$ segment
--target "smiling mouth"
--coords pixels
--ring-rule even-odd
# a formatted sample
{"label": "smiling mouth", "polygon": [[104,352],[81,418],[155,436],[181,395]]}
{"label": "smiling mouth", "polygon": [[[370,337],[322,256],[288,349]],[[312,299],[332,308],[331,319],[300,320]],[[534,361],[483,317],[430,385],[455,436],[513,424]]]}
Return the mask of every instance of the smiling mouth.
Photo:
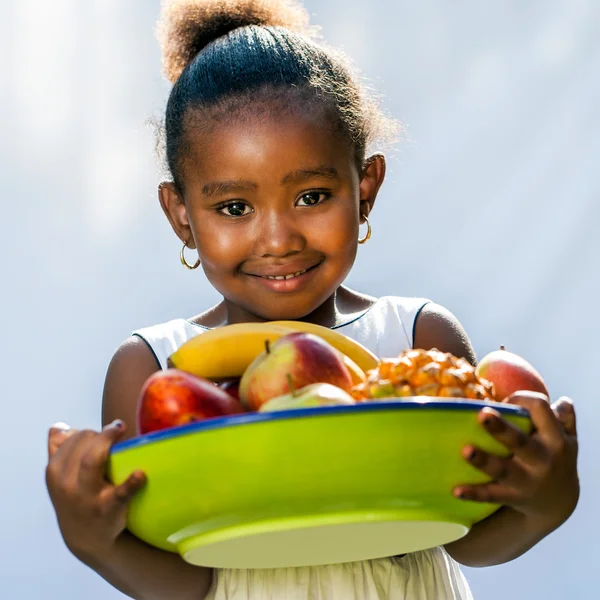
{"label": "smiling mouth", "polygon": [[263,278],[273,280],[287,280],[292,279],[301,275],[307,272],[308,268],[307,270],[299,271],[295,273],[287,275],[281,276],[261,276],[261,278]]}
{"label": "smiling mouth", "polygon": [[271,280],[288,280],[293,279],[302,275],[308,272],[317,267],[320,263],[312,266],[306,269],[299,271],[290,274],[277,276],[265,275],[252,275],[259,278]]}

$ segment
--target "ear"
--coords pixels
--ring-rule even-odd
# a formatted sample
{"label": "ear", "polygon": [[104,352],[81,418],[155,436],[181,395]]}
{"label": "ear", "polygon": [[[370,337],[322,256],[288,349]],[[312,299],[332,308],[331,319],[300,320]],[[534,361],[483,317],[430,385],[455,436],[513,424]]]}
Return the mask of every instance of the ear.
{"label": "ear", "polygon": [[384,180],[386,171],[386,162],[383,154],[378,153],[366,158],[361,175],[360,190],[360,211],[361,217],[369,215],[373,207],[379,190]]}
{"label": "ear", "polygon": [[196,247],[193,235],[190,226],[185,205],[183,198],[174,183],[170,182],[162,182],[158,188],[158,195],[161,206],[175,233],[188,248],[192,249]]}

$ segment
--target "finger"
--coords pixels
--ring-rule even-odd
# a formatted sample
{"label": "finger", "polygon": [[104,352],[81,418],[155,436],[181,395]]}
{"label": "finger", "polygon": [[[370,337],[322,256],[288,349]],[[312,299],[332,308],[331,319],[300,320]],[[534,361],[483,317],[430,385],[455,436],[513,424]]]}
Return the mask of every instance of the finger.
{"label": "finger", "polygon": [[79,431],[71,430],[68,436],[62,442],[49,460],[46,472],[46,479],[49,489],[57,485],[63,489],[76,490],[78,485],[78,476],[81,458],[91,440],[96,435],[95,432],[88,430]]}
{"label": "finger", "polygon": [[95,433],[90,430],[69,430],[69,434],[61,442],[55,452],[51,460],[55,464],[60,465],[62,470],[69,469],[76,465],[83,448],[87,444],[89,437]]}
{"label": "finger", "polygon": [[484,451],[473,446],[466,446],[462,452],[463,457],[472,465],[480,471],[490,476],[495,482],[503,484],[510,487],[521,489],[525,486],[529,479],[529,475],[522,466],[512,459],[502,458]]}
{"label": "finger", "polygon": [[560,423],[551,408],[547,396],[533,392],[518,392],[513,394],[506,399],[507,403],[513,404],[524,407],[529,411],[532,422],[540,437],[545,441],[553,441],[562,436],[563,432]]}
{"label": "finger", "polygon": [[526,434],[516,426],[504,419],[500,413],[490,407],[486,407],[479,412],[478,419],[488,433],[508,449],[512,455],[513,454],[526,462],[533,463],[543,460],[545,453],[543,448],[539,441],[536,437]]}
{"label": "finger", "polygon": [[125,423],[120,419],[116,419],[108,424],[104,426],[102,430],[100,435],[109,440],[111,444],[115,442],[122,437],[126,429]]}
{"label": "finger", "polygon": [[553,411],[566,433],[571,436],[577,436],[576,415],[572,400],[567,397],[560,397],[551,407]]}
{"label": "finger", "polygon": [[505,505],[512,506],[519,506],[520,498],[518,491],[513,488],[494,482],[491,483],[471,486],[457,486],[453,491],[453,495],[461,500]]}
{"label": "finger", "polygon": [[88,447],[82,456],[78,476],[79,484],[88,489],[94,489],[102,486],[105,482],[104,477],[105,467],[112,445],[122,437],[125,431],[125,424],[120,420],[116,420],[105,426]]}
{"label": "finger", "polygon": [[79,431],[73,434],[67,439],[56,455],[61,457],[63,477],[70,479],[74,485],[77,483],[82,460],[88,450],[94,443],[98,435],[96,431],[87,429]]}
{"label": "finger", "polygon": [[119,509],[128,504],[139,491],[145,486],[147,479],[144,472],[139,470],[132,473],[125,482],[111,489],[109,501],[112,503],[114,508]]}
{"label": "finger", "polygon": [[58,422],[50,427],[48,435],[48,458],[51,459],[69,436],[76,432],[76,430],[70,428],[66,423]]}

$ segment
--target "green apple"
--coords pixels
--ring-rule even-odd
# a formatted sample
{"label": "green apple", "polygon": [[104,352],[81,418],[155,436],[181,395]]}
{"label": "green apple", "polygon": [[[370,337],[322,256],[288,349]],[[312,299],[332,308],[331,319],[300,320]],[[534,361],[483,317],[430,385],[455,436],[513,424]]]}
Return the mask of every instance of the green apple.
{"label": "green apple", "polygon": [[345,391],[338,387],[327,383],[315,383],[274,398],[261,405],[258,412],[270,412],[293,409],[324,406],[343,405],[351,405],[356,404],[355,399]]}

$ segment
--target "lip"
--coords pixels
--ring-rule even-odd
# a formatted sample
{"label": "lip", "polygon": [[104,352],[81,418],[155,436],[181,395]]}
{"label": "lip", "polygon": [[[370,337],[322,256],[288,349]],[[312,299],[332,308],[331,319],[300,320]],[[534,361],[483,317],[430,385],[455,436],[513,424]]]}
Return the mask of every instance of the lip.
{"label": "lip", "polygon": [[288,292],[292,292],[297,291],[308,284],[321,264],[321,263],[311,266],[303,273],[290,279],[268,279],[265,275],[276,276],[281,276],[302,270],[297,268],[296,271],[290,271],[289,266],[284,269],[279,269],[280,273],[276,273],[274,268],[273,273],[269,272],[262,275],[249,274],[255,281],[270,290],[277,293]]}

